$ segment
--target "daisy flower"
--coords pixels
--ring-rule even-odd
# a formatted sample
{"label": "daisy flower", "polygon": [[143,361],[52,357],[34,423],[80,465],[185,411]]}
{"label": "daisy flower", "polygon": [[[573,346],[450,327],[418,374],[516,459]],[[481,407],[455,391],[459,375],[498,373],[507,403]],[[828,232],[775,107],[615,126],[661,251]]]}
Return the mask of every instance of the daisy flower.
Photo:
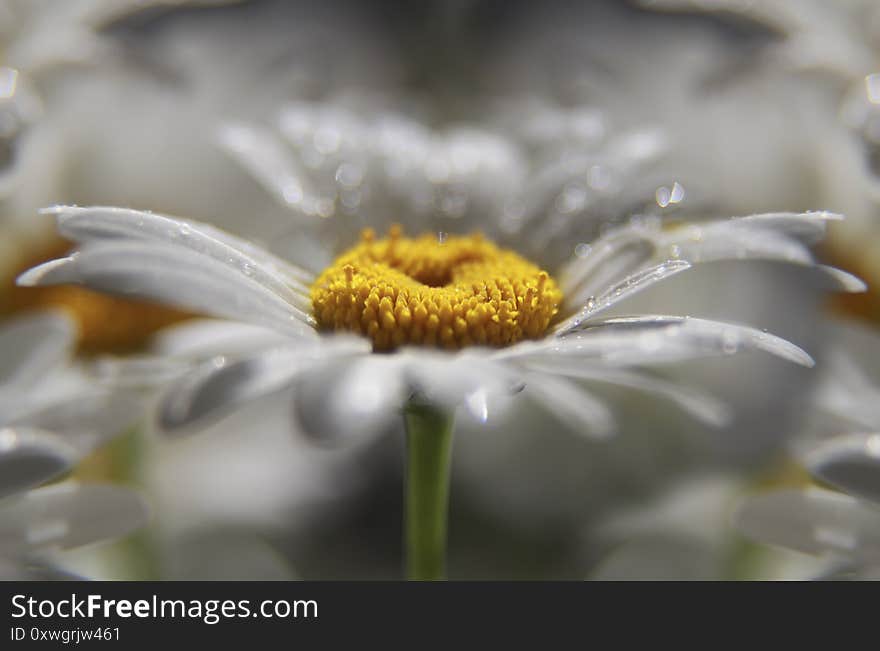
{"label": "daisy flower", "polygon": [[842,343],[834,352],[816,397],[816,407],[796,448],[796,455],[820,486],[783,490],[753,496],[745,500],[736,514],[736,523],[743,533],[763,543],[818,556],[829,566],[822,575],[832,578],[877,578],[880,574],[880,514],[876,511],[880,500],[880,436],[877,432],[880,416],[877,406],[880,393],[878,355],[880,341],[875,333],[853,325],[836,325],[836,340]]}
{"label": "daisy flower", "polygon": [[70,471],[78,461],[128,426],[139,409],[131,395],[94,388],[66,364],[74,338],[72,323],[61,315],[47,313],[24,316],[5,322],[0,329],[0,543],[0,574],[7,578],[40,577],[52,572],[48,553],[125,535],[146,523],[147,508],[140,496],[130,489],[111,485],[85,484],[69,481],[38,487]]}
{"label": "daisy flower", "polygon": [[[264,327],[275,339],[253,338],[254,350],[234,357],[216,356],[172,385],[161,404],[158,425],[172,431],[199,425],[257,397],[273,393],[292,399],[294,412],[305,430],[322,437],[362,436],[380,431],[404,414],[408,440],[407,511],[410,576],[434,579],[442,574],[448,463],[454,410],[458,407],[481,423],[524,388],[548,411],[588,436],[603,437],[613,433],[613,419],[608,407],[583,386],[583,382],[608,383],[662,395],[705,422],[717,424],[725,420],[724,406],[697,390],[668,383],[645,371],[648,366],[708,356],[724,356],[745,350],[761,350],[805,366],[814,363],[807,353],[788,341],[746,326],[684,316],[659,314],[606,317],[604,313],[642,290],[707,260],[762,258],[813,266],[807,245],[820,237],[827,221],[838,217],[828,213],[779,213],[675,227],[642,220],[610,230],[588,245],[578,247],[569,262],[549,271],[489,238],[493,233],[464,235],[430,232],[408,237],[401,225],[392,225],[384,238],[369,228],[318,275],[209,225],[136,210],[58,206],[49,210],[56,215],[60,234],[80,245],[72,255],[40,265],[19,277],[21,285],[81,284],[104,291],[160,300],[201,313]],[[821,267],[837,289],[862,290],[861,282],[839,270]]]}

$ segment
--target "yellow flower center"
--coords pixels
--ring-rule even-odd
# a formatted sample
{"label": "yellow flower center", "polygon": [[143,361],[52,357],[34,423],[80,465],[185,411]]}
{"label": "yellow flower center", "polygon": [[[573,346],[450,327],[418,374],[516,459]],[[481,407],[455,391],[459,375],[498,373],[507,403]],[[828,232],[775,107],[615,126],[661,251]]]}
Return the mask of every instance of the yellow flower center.
{"label": "yellow flower center", "polygon": [[559,308],[563,296],[554,280],[543,270],[511,251],[500,248],[480,235],[438,237],[435,233],[413,238],[403,237],[399,226],[393,226],[385,239],[376,240],[372,230],[364,230],[359,243],[340,255],[316,280],[310,291],[314,312],[320,328],[360,333],[371,339],[375,350],[384,351],[403,345],[414,344],[455,349],[470,345],[505,346],[526,338],[538,338],[543,334]]}

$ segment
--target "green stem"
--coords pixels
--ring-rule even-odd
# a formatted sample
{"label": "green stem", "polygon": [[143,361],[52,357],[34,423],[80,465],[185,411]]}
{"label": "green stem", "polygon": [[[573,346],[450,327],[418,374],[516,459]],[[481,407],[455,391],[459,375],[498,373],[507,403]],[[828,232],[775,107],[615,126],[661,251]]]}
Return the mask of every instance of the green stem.
{"label": "green stem", "polygon": [[441,580],[445,578],[445,567],[450,464],[454,414],[423,403],[411,401],[405,408],[406,442],[407,454],[405,488],[405,536],[407,576],[409,580]]}

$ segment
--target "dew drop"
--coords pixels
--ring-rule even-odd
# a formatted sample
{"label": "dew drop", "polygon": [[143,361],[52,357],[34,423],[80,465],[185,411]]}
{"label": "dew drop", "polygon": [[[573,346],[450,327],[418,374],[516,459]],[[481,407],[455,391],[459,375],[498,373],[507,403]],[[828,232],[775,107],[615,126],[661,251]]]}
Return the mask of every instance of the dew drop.
{"label": "dew drop", "polygon": [[662,209],[668,206],[670,202],[671,194],[670,190],[666,186],[662,186],[656,189],[655,196],[656,202]]}
{"label": "dew drop", "polygon": [[590,253],[592,249],[591,245],[584,243],[580,243],[575,246],[574,253],[579,258],[583,258],[587,257]]}

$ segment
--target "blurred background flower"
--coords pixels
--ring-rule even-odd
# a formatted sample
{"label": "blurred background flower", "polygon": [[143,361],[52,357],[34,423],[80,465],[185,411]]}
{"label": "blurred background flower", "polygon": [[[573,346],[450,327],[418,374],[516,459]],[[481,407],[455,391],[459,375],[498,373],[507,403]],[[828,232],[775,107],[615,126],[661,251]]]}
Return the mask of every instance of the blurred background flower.
{"label": "blurred background flower", "polygon": [[810,415],[803,433],[791,442],[795,458],[814,480],[812,484],[756,494],[745,499],[736,513],[736,524],[746,535],[763,542],[817,557],[807,578],[858,579],[877,579],[880,575],[880,521],[876,508],[880,495],[880,437],[877,433],[878,415],[877,407],[880,340],[876,334],[849,323],[835,323],[835,349],[816,397],[814,414]]}
{"label": "blurred background flower", "polygon": [[19,317],[5,323],[0,332],[0,407],[3,417],[0,435],[0,571],[4,579],[63,576],[52,561],[54,552],[122,536],[146,524],[148,515],[145,501],[130,488],[103,484],[66,481],[36,488],[69,472],[75,465],[110,438],[123,432],[138,416],[140,409],[135,398],[120,391],[97,390],[67,363],[74,336],[72,322],[62,315],[48,313]]}

